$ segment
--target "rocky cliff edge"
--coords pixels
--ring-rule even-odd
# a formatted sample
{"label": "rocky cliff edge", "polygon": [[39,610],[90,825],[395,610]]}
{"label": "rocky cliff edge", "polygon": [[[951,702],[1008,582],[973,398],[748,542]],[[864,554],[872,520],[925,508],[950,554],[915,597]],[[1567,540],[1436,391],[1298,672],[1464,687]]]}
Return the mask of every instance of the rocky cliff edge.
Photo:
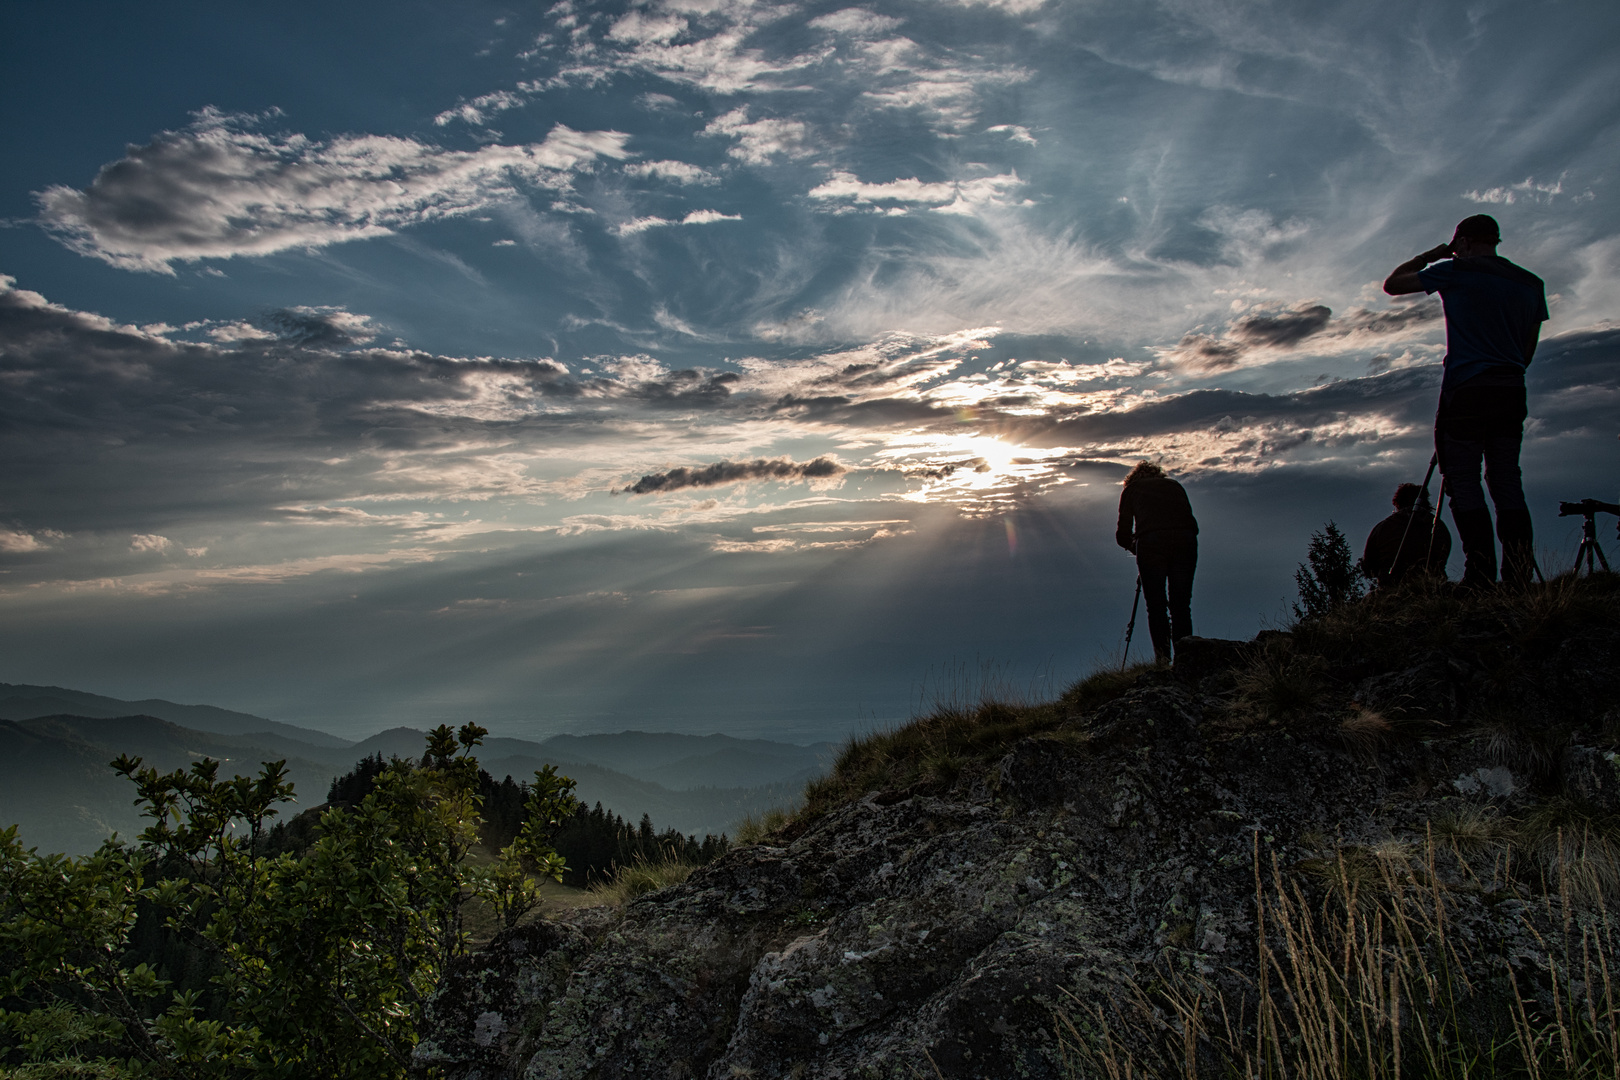
{"label": "rocky cliff edge", "polygon": [[1551,985],[1535,936],[1585,899],[1600,908],[1620,880],[1616,735],[1620,720],[1620,578],[1557,581],[1532,593],[1466,598],[1439,587],[1373,598],[1331,617],[1247,642],[1187,641],[1173,668],[1097,674],[1054,703],[943,708],[905,729],[853,744],[787,824],[766,842],[736,849],[679,884],[627,904],[509,930],[457,968],[434,1002],[416,1060],[420,1071],[464,1080],[650,1077],[1061,1077],[1079,1069],[1058,1018],[1068,1017],[1071,1037],[1115,1015],[1147,985],[1185,977],[1251,1006],[1261,982],[1264,893],[1274,886],[1315,900],[1349,884],[1351,865],[1417,865],[1424,880],[1464,883],[1446,894],[1458,948],[1479,987]]}

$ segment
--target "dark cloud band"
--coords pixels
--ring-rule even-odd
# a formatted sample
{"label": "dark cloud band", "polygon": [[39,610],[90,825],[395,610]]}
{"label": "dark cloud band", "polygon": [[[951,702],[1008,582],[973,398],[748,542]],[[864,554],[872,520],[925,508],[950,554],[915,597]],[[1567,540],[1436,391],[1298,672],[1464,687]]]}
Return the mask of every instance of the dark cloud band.
{"label": "dark cloud band", "polygon": [[670,492],[688,488],[708,488],[747,480],[766,479],[787,481],[829,479],[843,475],[848,469],[831,458],[823,456],[806,462],[794,462],[789,459],[759,459],[748,462],[721,461],[696,469],[680,467],[665,472],[645,475],[624,491],[638,495]]}

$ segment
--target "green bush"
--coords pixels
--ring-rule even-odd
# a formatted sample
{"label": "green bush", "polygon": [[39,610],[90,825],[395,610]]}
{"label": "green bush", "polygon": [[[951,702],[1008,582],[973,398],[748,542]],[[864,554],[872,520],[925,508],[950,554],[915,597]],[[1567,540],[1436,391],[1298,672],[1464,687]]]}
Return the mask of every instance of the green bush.
{"label": "green bush", "polygon": [[[560,878],[566,866],[550,845],[550,829],[574,811],[573,782],[548,767],[534,776],[524,828],[491,863],[476,866],[468,859],[481,825],[477,762],[470,754],[486,731],[470,724],[432,731],[421,764],[395,760],[376,774],[371,790],[350,807],[326,810],[307,848],[270,854],[266,825],[293,793],[282,762],[267,763],[258,778],[218,779],[214,760],[166,775],[124,756],[113,767],[132,781],[151,824],[135,847],[111,841],[85,860],[24,851],[14,827],[0,833],[0,958],[8,972],[0,986],[0,1071],[9,1076],[186,1077],[399,1077],[405,1075],[423,1007],[449,962],[467,949],[463,912],[469,903],[486,903],[504,925],[512,925],[539,901],[534,874]],[[213,960],[216,1004],[206,1008],[197,989],[179,990],[150,963],[128,963],[132,933],[141,918],[160,918],[170,933]]]}

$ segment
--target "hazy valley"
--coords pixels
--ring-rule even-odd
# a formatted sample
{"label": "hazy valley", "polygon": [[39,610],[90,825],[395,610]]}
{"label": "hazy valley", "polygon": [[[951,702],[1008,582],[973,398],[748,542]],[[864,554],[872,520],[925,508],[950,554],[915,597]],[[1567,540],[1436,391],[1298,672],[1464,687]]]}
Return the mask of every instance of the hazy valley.
{"label": "hazy valley", "polygon": [[[43,851],[86,854],[113,832],[130,839],[145,826],[133,804],[133,789],[107,765],[120,754],[133,754],[166,771],[205,756],[220,761],[222,775],[257,773],[262,762],[285,759],[299,799],[286,815],[323,803],[330,782],[368,755],[420,757],[425,733],[406,727],[388,729],[358,742],[248,714],[204,705],[183,705],[156,699],[126,701],[58,687],[0,683],[0,824],[18,824],[24,842]],[[486,738],[478,755],[484,769],[498,780],[508,775],[521,783],[547,762],[578,782],[577,796],[588,805],[597,803],[633,822],[646,813],[659,826],[697,835],[733,831],[740,819],[796,800],[807,781],[827,771],[836,749],[830,742],[801,746],[767,740],[627,731],[614,734],[557,735],[540,742],[504,737]]]}

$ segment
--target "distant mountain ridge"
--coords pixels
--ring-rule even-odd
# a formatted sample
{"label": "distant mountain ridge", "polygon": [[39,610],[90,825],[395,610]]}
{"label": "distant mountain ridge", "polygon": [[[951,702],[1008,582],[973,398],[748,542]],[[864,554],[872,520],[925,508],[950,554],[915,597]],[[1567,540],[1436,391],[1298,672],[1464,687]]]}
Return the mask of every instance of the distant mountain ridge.
{"label": "distant mountain ridge", "polygon": [[314,746],[337,748],[349,746],[353,742],[326,733],[249,714],[207,705],[185,705],[158,699],[127,701],[55,686],[0,683],[0,719],[21,720],[53,715],[69,715],[102,718],[147,715],[199,731],[233,735],[243,735],[270,732]]}
{"label": "distant mountain ridge", "polygon": [[[628,730],[615,734],[557,735],[538,741],[501,736],[487,737],[479,751],[481,761],[509,757],[595,765],[674,790],[750,787],[805,781],[830,769],[838,747],[828,741],[807,746],[718,734],[701,736]],[[385,757],[420,755],[425,732],[407,727],[390,728],[357,742],[279,721],[207,705],[184,705],[159,699],[128,701],[61,687],[0,683],[0,720],[23,721],[54,715],[107,719],[135,716],[155,717],[194,731],[224,736],[251,737],[251,745],[347,771],[359,759],[375,752]]]}
{"label": "distant mountain ridge", "polygon": [[[422,754],[425,732],[403,727],[389,729],[356,743],[245,713],[162,701],[128,702],[58,687],[0,684],[0,826],[20,824],[25,844],[51,851],[86,854],[114,831],[131,838],[147,824],[133,805],[134,789],[107,765],[122,753],[141,756],[145,763],[168,772],[205,756],[220,761],[222,775],[256,775],[264,761],[285,759],[299,801],[283,810],[288,816],[323,802],[330,782],[368,755],[412,757]],[[482,766],[494,777],[523,781],[548,762],[576,781],[578,797],[634,821],[648,814],[657,826],[699,835],[732,831],[743,817],[797,801],[807,781],[831,767],[833,746],[826,743],[805,747],[756,739],[628,731],[612,735],[558,736],[539,742],[506,737],[488,737],[476,752]],[[135,709],[148,704],[169,714]]]}

